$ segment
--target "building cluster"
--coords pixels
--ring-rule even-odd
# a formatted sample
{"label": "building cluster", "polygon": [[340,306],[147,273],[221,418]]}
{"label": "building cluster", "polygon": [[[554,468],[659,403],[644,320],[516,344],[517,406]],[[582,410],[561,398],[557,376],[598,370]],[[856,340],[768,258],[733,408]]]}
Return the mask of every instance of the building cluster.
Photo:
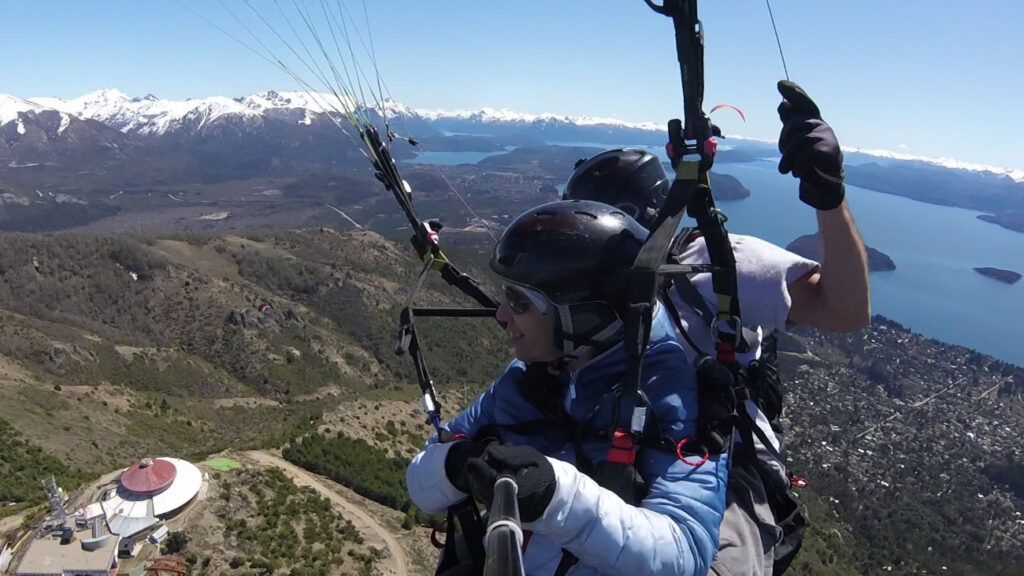
{"label": "building cluster", "polygon": [[10,572],[16,576],[117,576],[119,559],[134,557],[146,542],[158,546],[168,533],[165,521],[182,512],[196,499],[203,482],[203,475],[195,465],[177,458],[164,457],[152,459],[146,458],[122,472],[116,484],[104,488],[97,499],[71,512],[66,509],[66,497],[51,479],[47,486],[50,502],[50,516],[17,554],[16,567]]}
{"label": "building cluster", "polygon": [[967,349],[925,338],[883,318],[876,318],[871,329],[851,335],[829,335],[808,331],[798,333],[810,352],[799,362],[786,361],[783,372],[787,389],[785,414],[786,434],[792,471],[834,496],[831,501],[838,518],[845,519],[870,513],[880,523],[893,513],[894,503],[910,503],[899,514],[940,510],[959,525],[972,530],[985,549],[1021,550],[1024,545],[1024,500],[1006,471],[1024,460],[1024,448],[1020,441],[1020,425],[1024,410],[1024,370]]}

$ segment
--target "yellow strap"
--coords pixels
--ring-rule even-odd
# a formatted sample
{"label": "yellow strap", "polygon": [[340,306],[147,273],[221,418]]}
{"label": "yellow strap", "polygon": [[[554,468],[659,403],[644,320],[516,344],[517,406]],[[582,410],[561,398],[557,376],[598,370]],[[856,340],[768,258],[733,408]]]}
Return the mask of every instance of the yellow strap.
{"label": "yellow strap", "polygon": [[686,161],[681,161],[677,163],[676,170],[676,180],[697,180],[699,175],[700,160]]}
{"label": "yellow strap", "polygon": [[732,298],[728,295],[716,294],[719,312],[718,315],[720,321],[727,321],[731,316],[730,309],[731,311],[731,304]]}
{"label": "yellow strap", "polygon": [[439,250],[437,250],[432,263],[432,269],[437,271],[441,271],[451,263],[444,254]]}

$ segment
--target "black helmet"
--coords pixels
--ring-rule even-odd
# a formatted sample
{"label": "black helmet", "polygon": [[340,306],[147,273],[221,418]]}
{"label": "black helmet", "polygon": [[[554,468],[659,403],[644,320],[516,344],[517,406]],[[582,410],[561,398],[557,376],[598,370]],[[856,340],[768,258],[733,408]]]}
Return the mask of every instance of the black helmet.
{"label": "black helmet", "polygon": [[522,214],[511,223],[496,244],[490,263],[491,270],[506,281],[531,288],[543,294],[557,309],[549,315],[555,334],[555,343],[566,354],[578,353],[580,346],[598,344],[618,332],[627,307],[626,294],[630,269],[647,235],[647,230],[626,213],[612,206],[595,201],[567,200],[541,205]]}
{"label": "black helmet", "polygon": [[602,152],[586,160],[578,161],[563,193],[563,199],[593,200],[615,206],[632,216],[645,227],[650,226],[668,194],[670,183],[659,158],[643,150],[635,149],[616,149]]}

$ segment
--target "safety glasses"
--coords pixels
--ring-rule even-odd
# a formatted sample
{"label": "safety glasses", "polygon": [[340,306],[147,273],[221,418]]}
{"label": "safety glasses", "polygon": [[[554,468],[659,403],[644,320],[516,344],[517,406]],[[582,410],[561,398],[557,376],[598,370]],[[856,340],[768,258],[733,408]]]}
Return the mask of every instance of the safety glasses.
{"label": "safety glasses", "polygon": [[504,294],[505,300],[513,314],[518,315],[526,314],[531,308],[536,307],[542,314],[546,313],[547,307],[546,298],[540,293],[525,287],[510,285],[504,285]]}

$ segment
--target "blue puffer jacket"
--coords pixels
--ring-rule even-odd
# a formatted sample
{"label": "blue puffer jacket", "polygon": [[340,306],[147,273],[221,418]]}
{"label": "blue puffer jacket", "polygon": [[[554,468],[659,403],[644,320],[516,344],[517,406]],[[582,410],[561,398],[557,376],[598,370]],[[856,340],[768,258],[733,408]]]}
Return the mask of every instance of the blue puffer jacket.
{"label": "blue puffer jacket", "polygon": [[[717,548],[720,524],[725,504],[726,456],[713,457],[697,468],[679,460],[674,452],[646,447],[637,454],[636,465],[649,490],[638,508],[627,504],[619,497],[576,469],[575,445],[562,432],[553,429],[524,437],[506,430],[501,433],[502,443],[532,445],[548,456],[556,472],[557,486],[554,497],[541,518],[522,527],[533,532],[523,556],[527,575],[553,574],[565,548],[581,560],[569,574],[706,574]],[[642,387],[650,403],[648,425],[656,420],[662,437],[669,437],[673,443],[695,434],[697,422],[697,390],[694,372],[674,335],[668,316],[659,308],[653,323],[650,346],[644,357]],[[589,431],[606,430],[613,413],[611,387],[621,379],[626,360],[621,343],[571,373],[563,374],[565,413]],[[525,366],[516,360],[474,403],[447,425],[453,433],[471,436],[486,426],[510,426],[539,419],[542,415],[520,392],[519,382]],[[444,461],[451,444],[440,444],[434,436],[408,466],[407,483],[412,501],[425,512],[438,514],[467,496],[452,486],[444,473]],[[606,460],[610,442],[587,433],[581,445],[584,455],[594,463]],[[622,410],[620,425],[628,428],[629,410]]]}

